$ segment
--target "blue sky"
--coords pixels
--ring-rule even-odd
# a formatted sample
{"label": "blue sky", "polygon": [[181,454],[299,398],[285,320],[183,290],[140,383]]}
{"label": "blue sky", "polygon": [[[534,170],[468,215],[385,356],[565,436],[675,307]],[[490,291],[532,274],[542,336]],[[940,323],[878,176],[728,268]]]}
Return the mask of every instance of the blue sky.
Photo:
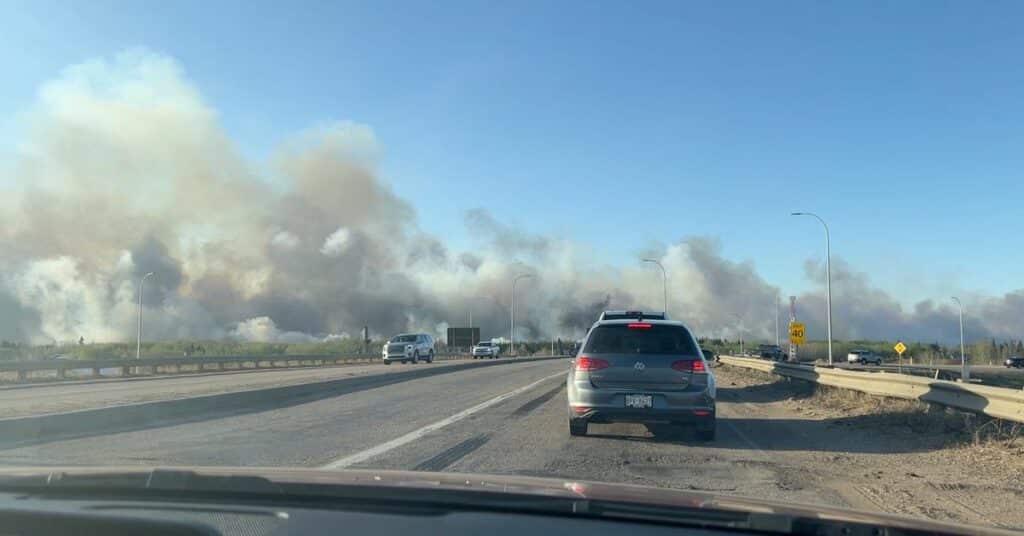
{"label": "blue sky", "polygon": [[822,257],[822,232],[814,220],[789,217],[791,210],[815,210],[831,224],[834,254],[906,303],[965,290],[998,294],[1021,286],[1013,274],[1024,259],[1014,239],[1024,231],[1020,214],[1024,152],[1023,4],[1007,2],[787,2],[783,3],[609,2],[408,2],[327,2],[291,6],[268,2],[108,2],[0,4],[0,118],[0,141],[9,146],[18,140],[17,114],[31,104],[36,89],[71,64],[141,45],[179,60],[244,153],[259,162],[294,132],[332,120],[350,120],[372,126],[383,148],[383,174],[399,195],[420,207],[421,225],[457,249],[473,246],[462,222],[465,210],[486,205],[502,220],[527,231],[572,239],[594,249],[598,263],[632,264],[642,249],[691,235],[717,236],[728,258],[753,261],[760,275],[786,292],[807,289],[803,260]]}

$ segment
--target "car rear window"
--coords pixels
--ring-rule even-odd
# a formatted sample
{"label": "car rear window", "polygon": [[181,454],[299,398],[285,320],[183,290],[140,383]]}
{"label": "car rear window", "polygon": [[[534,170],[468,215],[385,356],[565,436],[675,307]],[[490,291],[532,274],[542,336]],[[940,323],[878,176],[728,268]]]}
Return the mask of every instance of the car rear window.
{"label": "car rear window", "polygon": [[651,324],[649,328],[630,328],[628,324],[610,324],[598,326],[592,330],[584,349],[584,353],[601,354],[648,354],[697,356],[698,352],[689,333],[685,328],[679,326]]}

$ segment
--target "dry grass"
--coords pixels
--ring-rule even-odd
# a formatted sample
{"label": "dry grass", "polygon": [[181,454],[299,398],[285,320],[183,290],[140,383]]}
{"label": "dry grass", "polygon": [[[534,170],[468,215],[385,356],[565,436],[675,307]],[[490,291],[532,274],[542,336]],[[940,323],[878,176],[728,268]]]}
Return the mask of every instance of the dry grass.
{"label": "dry grass", "polygon": [[786,403],[794,409],[815,417],[834,418],[869,418],[874,425],[908,428],[917,434],[936,436],[942,436],[946,443],[990,449],[1004,449],[1016,451],[1024,446],[1024,424],[1007,421],[918,401],[876,396],[857,391],[820,385],[778,376],[760,371],[738,367],[729,367],[729,376],[751,385],[770,384],[777,388],[785,390],[789,397]]}

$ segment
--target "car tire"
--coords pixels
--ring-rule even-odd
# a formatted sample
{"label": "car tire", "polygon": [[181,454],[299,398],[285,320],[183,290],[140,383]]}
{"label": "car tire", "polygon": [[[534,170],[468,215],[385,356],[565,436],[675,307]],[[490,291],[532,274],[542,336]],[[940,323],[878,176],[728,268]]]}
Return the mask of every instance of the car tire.
{"label": "car tire", "polygon": [[716,426],[713,421],[709,428],[698,428],[696,431],[696,436],[699,441],[707,442],[715,440],[716,436]]}
{"label": "car tire", "polygon": [[569,419],[569,430],[570,436],[586,436],[588,429],[588,422],[583,419]]}
{"label": "car tire", "polygon": [[419,357],[418,352],[414,352],[411,361],[412,364],[418,364],[419,360]]}
{"label": "car tire", "polygon": [[389,360],[384,362],[386,363],[384,364],[388,365],[390,365],[393,363]]}
{"label": "car tire", "polygon": [[434,353],[431,351],[428,355],[427,363],[432,364],[434,361]]}

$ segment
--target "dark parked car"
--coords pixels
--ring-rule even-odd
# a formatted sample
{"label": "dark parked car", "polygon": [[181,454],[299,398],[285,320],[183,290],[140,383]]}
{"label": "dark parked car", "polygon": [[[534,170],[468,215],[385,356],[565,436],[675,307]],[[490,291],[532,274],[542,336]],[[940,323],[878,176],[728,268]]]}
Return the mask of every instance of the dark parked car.
{"label": "dark parked car", "polygon": [[1012,356],[1005,360],[1004,365],[1007,368],[1024,368],[1024,357],[1016,356]]}
{"label": "dark parked car", "polygon": [[761,358],[776,361],[781,361],[785,360],[785,355],[779,346],[764,344],[759,346],[758,354]]}

